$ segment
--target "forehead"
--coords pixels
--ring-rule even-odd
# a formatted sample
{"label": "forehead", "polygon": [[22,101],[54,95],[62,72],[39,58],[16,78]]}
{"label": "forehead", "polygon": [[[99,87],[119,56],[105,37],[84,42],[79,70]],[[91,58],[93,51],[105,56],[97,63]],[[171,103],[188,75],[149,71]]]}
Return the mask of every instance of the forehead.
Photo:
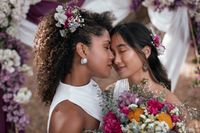
{"label": "forehead", "polygon": [[120,34],[114,34],[111,38],[111,47],[114,48],[120,47],[123,46],[129,46],[127,44],[121,36]]}
{"label": "forehead", "polygon": [[91,35],[91,40],[92,44],[95,43],[100,43],[104,41],[109,41],[110,43],[110,36],[108,31],[106,30],[105,30],[101,33],[103,34],[99,36],[93,35]]}

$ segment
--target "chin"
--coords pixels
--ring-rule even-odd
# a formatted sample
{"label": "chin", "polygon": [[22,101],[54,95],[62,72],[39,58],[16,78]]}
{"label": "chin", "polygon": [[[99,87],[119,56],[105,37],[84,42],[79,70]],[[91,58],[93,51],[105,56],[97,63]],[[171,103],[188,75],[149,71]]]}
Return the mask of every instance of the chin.
{"label": "chin", "polygon": [[128,75],[124,74],[118,74],[120,78],[120,79],[124,79],[130,77]]}
{"label": "chin", "polygon": [[104,73],[102,76],[102,78],[108,78],[110,76],[110,72],[106,72],[108,73]]}

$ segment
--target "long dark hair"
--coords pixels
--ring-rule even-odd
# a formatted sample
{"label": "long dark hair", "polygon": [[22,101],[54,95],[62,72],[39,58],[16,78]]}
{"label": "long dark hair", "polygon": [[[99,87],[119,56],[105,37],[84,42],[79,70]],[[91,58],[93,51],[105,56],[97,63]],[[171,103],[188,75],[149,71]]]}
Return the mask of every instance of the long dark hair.
{"label": "long dark hair", "polygon": [[[151,76],[155,82],[159,83],[163,83],[170,91],[171,86],[171,82],[168,78],[166,70],[162,64],[161,63],[158,57],[158,53],[156,48],[153,44],[152,32],[149,30],[142,24],[135,22],[130,22],[132,23],[120,24],[116,26],[116,27],[112,29],[111,34],[111,36],[117,33],[117,34],[121,35],[121,36],[127,44],[133,48],[138,54],[141,59],[145,62],[147,63]],[[151,52],[150,56],[146,59],[146,58],[143,52],[142,53],[142,48],[146,47],[144,46],[148,46],[151,48]]]}
{"label": "long dark hair", "polygon": [[36,66],[36,70],[37,88],[38,89],[43,101],[46,103],[50,103],[52,100],[60,80],[62,80],[70,71],[72,67],[75,50],[75,47],[78,42],[82,42],[84,44],[89,46],[91,43],[91,36],[94,35],[98,36],[102,35],[103,31],[108,30],[109,32],[112,26],[113,15],[109,12],[105,12],[101,14],[91,12],[83,10],[80,10],[80,14],[84,20],[84,26],[77,28],[75,32],[71,33],[68,37],[65,38],[60,36],[59,28],[55,26],[56,22],[54,18],[54,11],[42,19],[39,26],[35,39],[34,53],[35,53],[34,57],[34,61]]}

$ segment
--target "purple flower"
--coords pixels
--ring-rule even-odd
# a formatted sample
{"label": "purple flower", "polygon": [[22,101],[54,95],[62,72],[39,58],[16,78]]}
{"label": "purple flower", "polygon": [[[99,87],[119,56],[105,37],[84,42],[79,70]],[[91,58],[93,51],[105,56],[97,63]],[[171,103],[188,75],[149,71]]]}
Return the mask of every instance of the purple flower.
{"label": "purple flower", "polygon": [[144,0],[132,0],[132,2],[130,8],[134,10],[135,12],[137,10],[140,5],[141,5]]}
{"label": "purple flower", "polygon": [[129,110],[128,106],[131,104],[138,104],[136,103],[140,102],[140,98],[138,98],[138,95],[130,92],[129,91],[126,91],[122,92],[122,93],[119,97],[118,102],[118,106],[120,110],[120,112],[124,113],[124,114],[128,115]]}

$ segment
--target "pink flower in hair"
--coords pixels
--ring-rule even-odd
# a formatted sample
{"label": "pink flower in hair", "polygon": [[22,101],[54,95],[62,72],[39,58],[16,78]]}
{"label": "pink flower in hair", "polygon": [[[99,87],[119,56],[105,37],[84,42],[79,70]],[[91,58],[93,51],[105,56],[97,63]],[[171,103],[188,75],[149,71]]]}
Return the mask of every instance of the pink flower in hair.
{"label": "pink flower in hair", "polygon": [[158,35],[154,35],[153,38],[153,43],[157,50],[158,54],[159,55],[165,54],[164,53],[165,49],[166,49],[164,45],[162,45],[160,41],[160,37]]}
{"label": "pink flower in hair", "polygon": [[154,35],[153,40],[155,47],[159,47],[160,43],[160,39],[158,35]]}

